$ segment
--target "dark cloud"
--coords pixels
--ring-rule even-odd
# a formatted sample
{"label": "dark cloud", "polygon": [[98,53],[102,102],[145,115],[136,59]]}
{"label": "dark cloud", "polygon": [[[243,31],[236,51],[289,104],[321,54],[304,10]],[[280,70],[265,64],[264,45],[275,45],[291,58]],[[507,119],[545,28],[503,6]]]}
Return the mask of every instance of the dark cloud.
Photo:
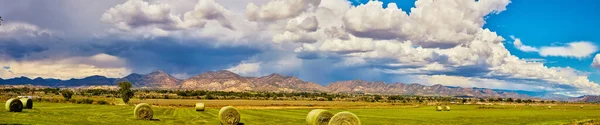
{"label": "dark cloud", "polygon": [[9,40],[0,40],[0,57],[4,57],[7,56],[13,59],[20,59],[35,53],[38,53],[44,51],[48,49],[47,47],[41,45],[24,43],[18,41],[13,39]]}
{"label": "dark cloud", "polygon": [[92,45],[82,48],[86,50],[92,50],[123,58],[126,60],[130,68],[132,68],[133,72],[143,73],[150,72],[154,70],[163,70],[169,73],[185,73],[194,75],[211,70],[219,70],[227,68],[262,52],[261,50],[243,46],[235,47],[229,47],[225,46],[217,47],[204,43],[189,41],[179,41],[175,39],[165,38],[159,38],[157,39],[139,41],[115,41],[108,44],[104,43]]}

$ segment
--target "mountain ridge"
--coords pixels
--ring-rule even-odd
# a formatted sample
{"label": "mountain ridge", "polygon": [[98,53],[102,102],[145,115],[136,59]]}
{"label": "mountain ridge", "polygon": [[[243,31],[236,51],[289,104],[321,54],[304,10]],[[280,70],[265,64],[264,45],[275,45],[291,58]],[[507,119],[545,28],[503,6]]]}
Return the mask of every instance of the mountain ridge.
{"label": "mountain ridge", "polygon": [[[211,71],[205,72],[189,78],[182,80],[177,79],[161,70],[158,70],[147,74],[141,74],[133,73],[122,78],[108,78],[103,76],[95,75],[79,79],[62,80],[49,78],[39,78],[32,79],[25,77],[19,77],[7,79],[0,78],[0,85],[22,85],[26,84],[56,87],[93,86],[106,85],[116,85],[116,83],[123,81],[127,81],[131,82],[135,88],[153,89],[170,89],[193,90],[230,91],[262,91],[285,92],[320,92],[343,93],[361,93],[384,94],[416,95],[435,96],[488,97],[520,98],[549,97],[558,97],[555,95],[545,95],[530,91],[516,90],[507,90],[483,88],[468,88],[448,86],[437,84],[429,86],[416,83],[402,83],[398,82],[394,83],[378,82],[359,80],[349,80],[333,82],[323,86],[316,83],[302,80],[294,76],[287,76],[275,73],[269,75],[258,77],[248,77],[242,76],[227,70]],[[596,101],[600,102],[600,97],[592,95],[568,98],[556,98],[561,101]],[[531,96],[527,94],[535,94],[535,96]]]}

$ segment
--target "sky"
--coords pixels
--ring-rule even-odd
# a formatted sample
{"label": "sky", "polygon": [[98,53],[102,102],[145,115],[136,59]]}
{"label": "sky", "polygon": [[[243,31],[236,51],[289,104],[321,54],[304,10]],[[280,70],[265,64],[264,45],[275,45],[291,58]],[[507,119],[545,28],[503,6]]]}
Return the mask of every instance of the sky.
{"label": "sky", "polygon": [[531,0],[385,0],[379,1],[357,0],[144,0],[69,0],[49,1],[19,0],[0,3],[0,15],[4,21],[0,24],[0,78],[5,79],[21,76],[66,79],[98,75],[110,77],[123,77],[131,73],[147,73],[157,70],[162,70],[179,79],[185,79],[207,71],[227,70],[246,76],[262,76],[274,73],[294,76],[324,85],[340,80],[352,80],[383,81],[389,83],[418,83],[428,85],[440,84],[449,86],[474,87],[513,90],[523,90],[575,96],[600,94],[600,57],[598,53],[600,21],[600,2],[592,0],[580,0],[567,2],[556,0],[535,1]]}

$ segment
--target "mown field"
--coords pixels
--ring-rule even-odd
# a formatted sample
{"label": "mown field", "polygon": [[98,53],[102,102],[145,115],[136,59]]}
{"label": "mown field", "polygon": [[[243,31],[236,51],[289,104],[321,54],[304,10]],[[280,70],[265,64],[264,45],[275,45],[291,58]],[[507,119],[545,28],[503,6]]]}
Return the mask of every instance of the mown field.
{"label": "mown field", "polygon": [[[439,112],[434,110],[434,106],[379,108],[346,109],[342,108],[328,109],[335,113],[342,111],[348,111],[352,112],[358,116],[364,125],[429,124],[565,124],[577,121],[587,121],[600,119],[600,106],[586,106],[582,109],[578,106],[553,106],[551,110],[544,106],[494,106],[472,105],[452,105],[452,110]],[[133,106],[127,105],[119,106],[109,105],[76,104],[54,103],[45,103],[41,102],[34,104],[34,109],[26,110],[18,113],[8,112],[5,110],[0,111],[0,124],[111,124],[117,124],[121,125],[130,124],[199,124],[218,125],[219,121],[217,120],[218,108],[209,108],[204,112],[197,112],[191,107],[153,107],[156,120],[148,121],[133,119]],[[305,117],[311,109],[240,109],[242,121],[241,122],[247,125],[305,125]]]}

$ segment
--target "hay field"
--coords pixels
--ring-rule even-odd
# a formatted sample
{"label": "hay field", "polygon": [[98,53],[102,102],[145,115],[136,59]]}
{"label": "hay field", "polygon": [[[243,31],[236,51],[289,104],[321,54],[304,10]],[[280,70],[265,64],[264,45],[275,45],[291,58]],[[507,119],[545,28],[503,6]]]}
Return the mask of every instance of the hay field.
{"label": "hay field", "polygon": [[[363,125],[426,124],[565,124],[577,121],[587,121],[600,119],[600,106],[586,106],[583,110],[578,106],[555,106],[551,109],[548,109],[544,106],[486,106],[482,108],[480,105],[452,105],[452,111],[436,111],[434,106],[409,107],[399,108],[384,108],[350,109],[339,108],[333,109],[328,109],[333,113],[337,113],[343,111],[349,111],[357,115],[360,119]],[[217,115],[219,110],[218,108],[208,108],[203,112],[196,112],[194,107],[153,107],[155,120],[150,121],[146,120],[138,120],[133,117],[133,106],[127,105],[122,106],[106,105],[50,103],[40,102],[35,104],[32,110],[25,110],[19,113],[13,113],[6,111],[0,111],[0,124],[8,124],[12,123],[27,124],[203,124],[214,125],[219,124]],[[241,122],[247,125],[274,124],[299,125],[304,125],[306,116],[312,109],[240,109],[241,117]]]}
{"label": "hay field", "polygon": [[132,102],[137,104],[138,103],[147,103],[153,105],[168,107],[195,107],[196,102],[201,102],[205,104],[205,107],[210,108],[220,108],[226,106],[235,106],[236,108],[247,109],[298,109],[302,108],[306,109],[321,108],[378,108],[395,107],[399,107],[414,106],[411,104],[402,104],[382,103],[360,102],[352,102],[330,101],[298,101],[276,100],[204,100],[182,99],[144,99],[146,100],[133,99]]}

